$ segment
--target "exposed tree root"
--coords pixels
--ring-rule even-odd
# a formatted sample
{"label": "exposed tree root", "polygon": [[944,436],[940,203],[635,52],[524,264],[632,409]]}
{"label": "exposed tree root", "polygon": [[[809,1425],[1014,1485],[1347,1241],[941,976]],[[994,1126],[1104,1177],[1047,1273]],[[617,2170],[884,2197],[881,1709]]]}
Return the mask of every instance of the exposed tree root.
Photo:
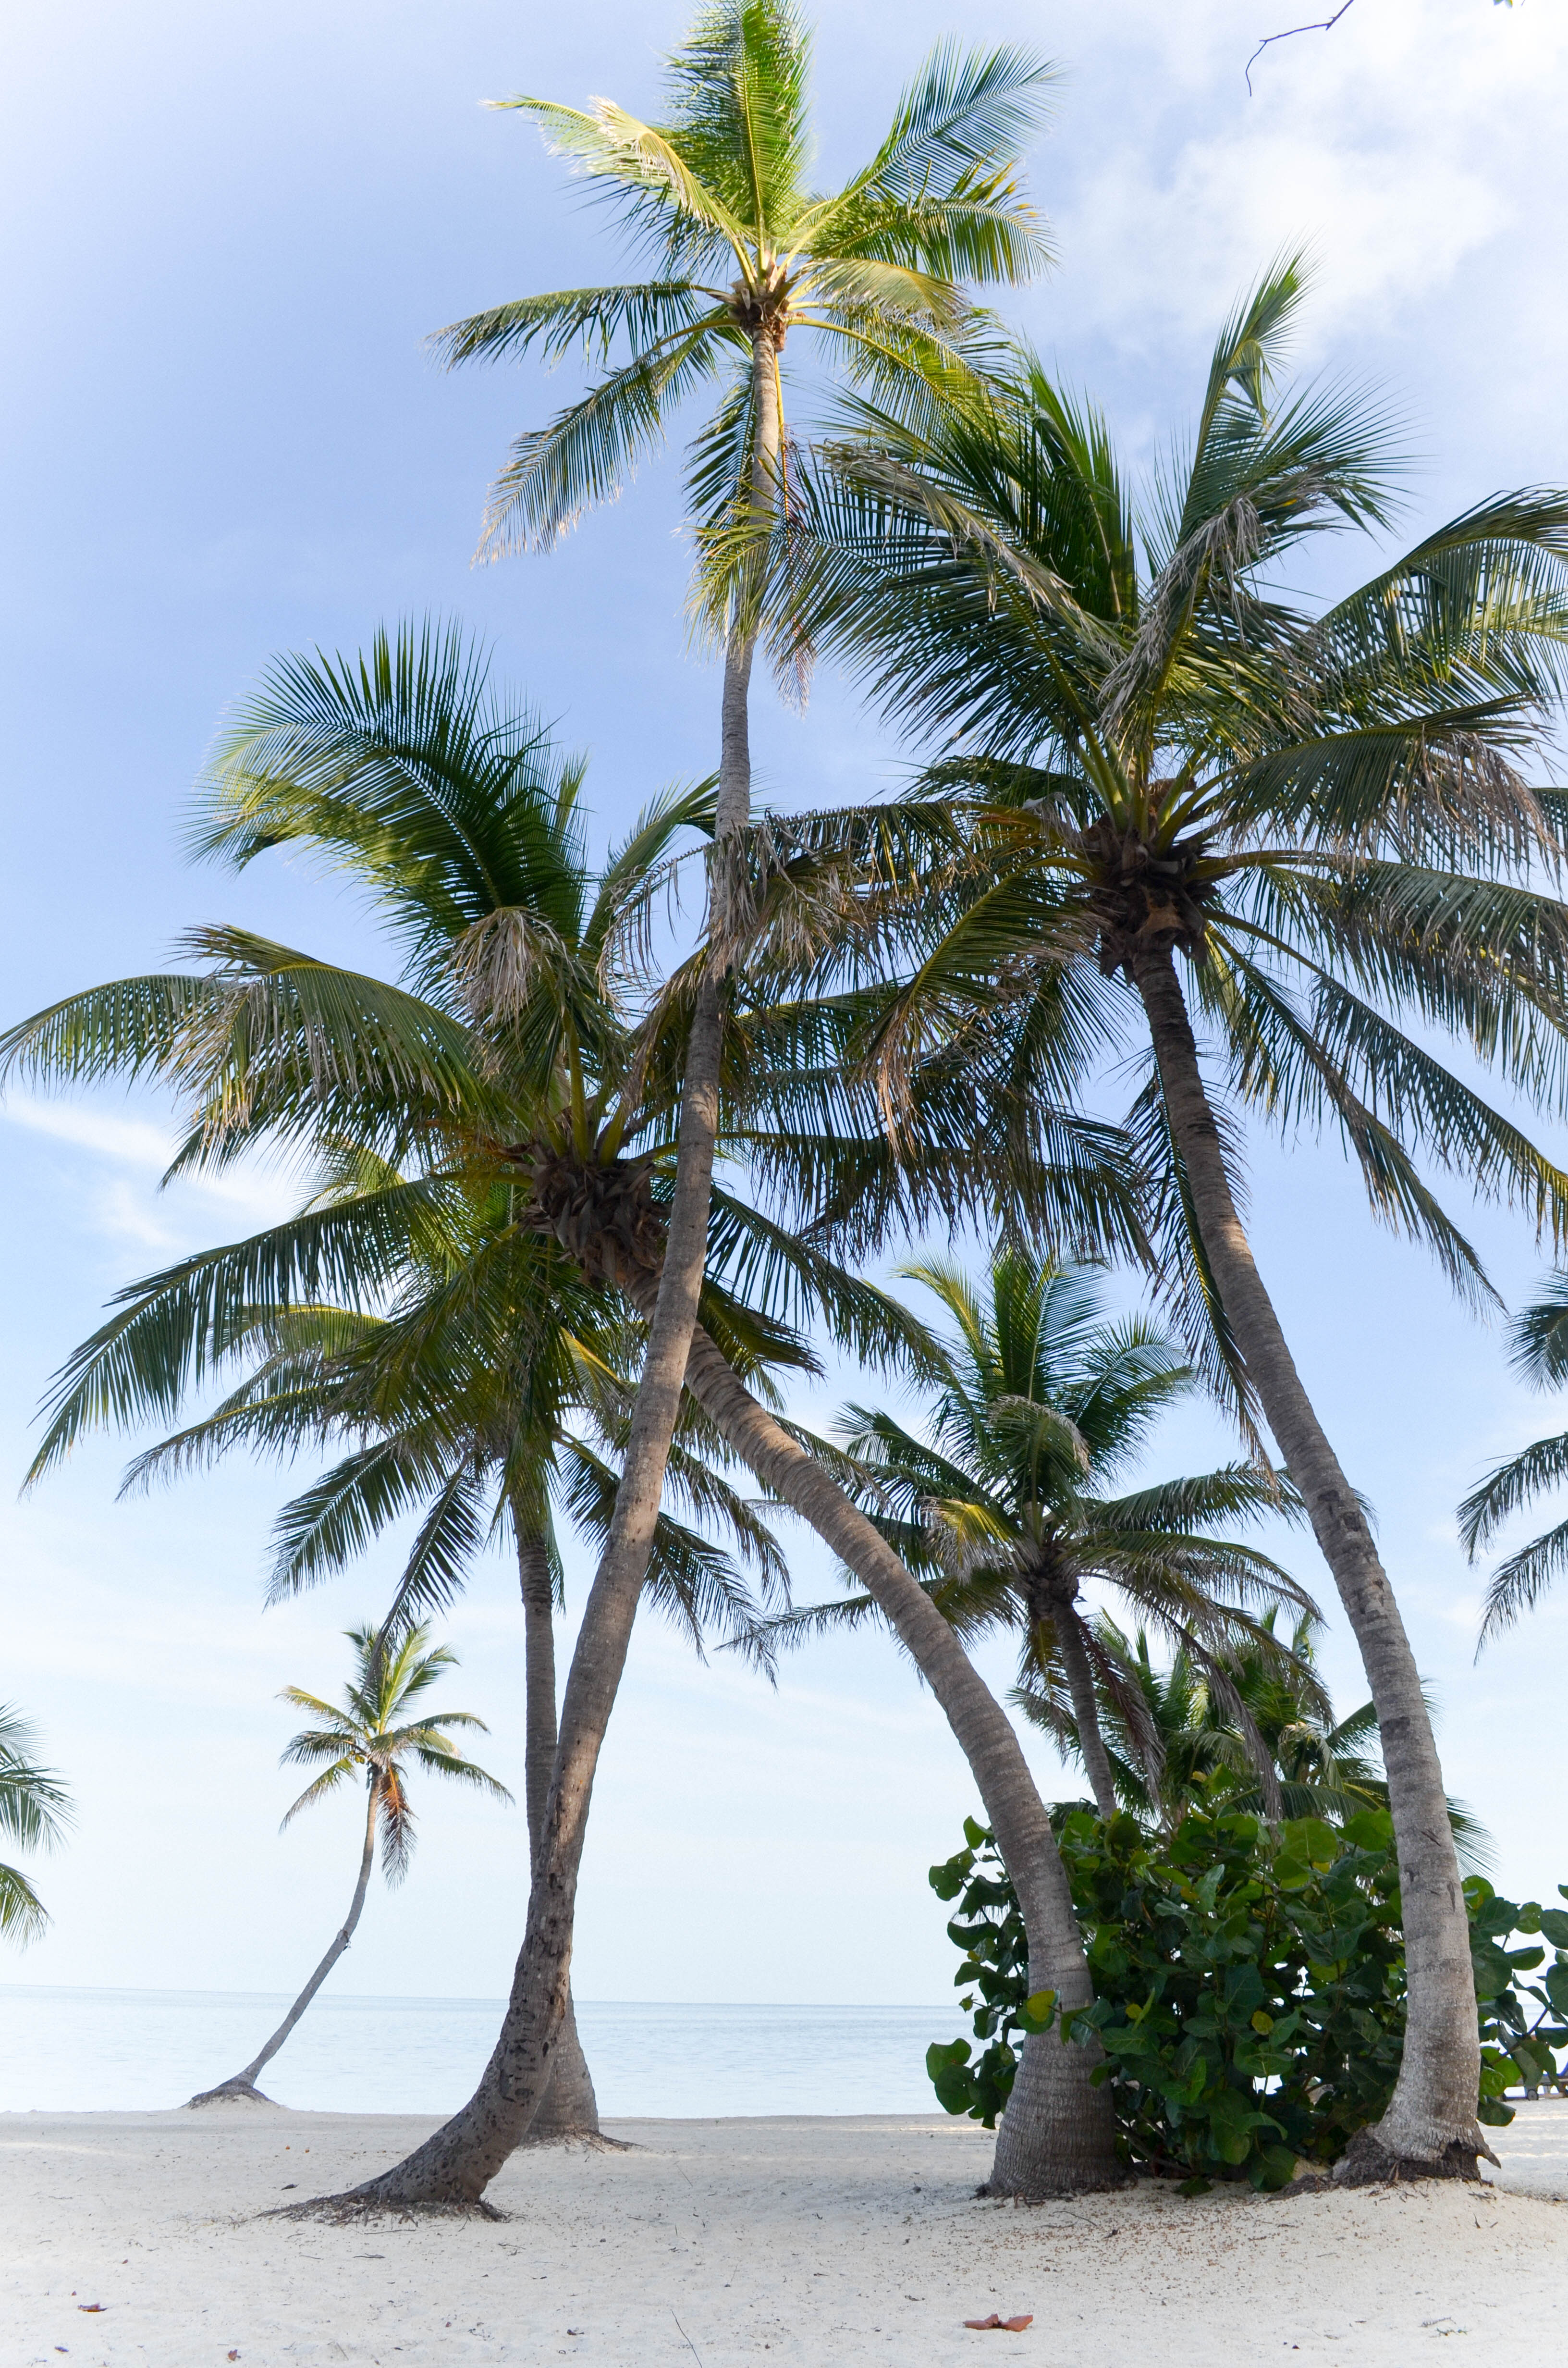
{"label": "exposed tree root", "polygon": [[988,2182],[979,2186],[974,2190],[975,2198],[1011,2203],[1027,2209],[1082,2195],[1122,2191],[1138,2183],[1132,2174],[1123,2171],[1113,2174],[1073,2180],[1027,2192],[1009,2187],[996,2187]]}
{"label": "exposed tree root", "polygon": [[424,2220],[477,2220],[504,2223],[513,2216],[483,2201],[394,2202],[352,2192],[312,2197],[285,2207],[276,2207],[258,2216],[338,2226],[363,2225],[382,2220],[403,2225]]}
{"label": "exposed tree root", "polygon": [[1457,2180],[1479,2182],[1479,2149],[1460,2140],[1452,2140],[1437,2158],[1419,2159],[1395,2154],[1368,2127],[1358,2132],[1331,2174],[1334,2186],[1347,2188],[1386,2185],[1428,2180]]}
{"label": "exposed tree root", "polygon": [[235,2101],[258,2103],[277,2110],[285,2110],[245,2078],[234,2078],[207,2091],[194,2095],[187,2100],[186,2110]]}
{"label": "exposed tree root", "polygon": [[601,2131],[586,2125],[553,2128],[537,2134],[531,2130],[519,2141],[516,2151],[533,2150],[553,2146],[577,2146],[590,2152],[619,2152],[639,2150],[632,2142],[615,2140]]}

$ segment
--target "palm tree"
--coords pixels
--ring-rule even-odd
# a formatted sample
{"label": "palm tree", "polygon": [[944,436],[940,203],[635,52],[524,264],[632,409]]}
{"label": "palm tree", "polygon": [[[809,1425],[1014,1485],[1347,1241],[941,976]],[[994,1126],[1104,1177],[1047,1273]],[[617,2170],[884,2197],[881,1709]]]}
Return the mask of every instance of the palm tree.
{"label": "palm tree", "polygon": [[389,1647],[379,1631],[368,1626],[346,1632],[356,1655],[357,1673],[337,1705],[293,1686],[278,1697],[321,1722],[295,1736],[281,1755],[280,1765],[319,1767],[321,1770],[285,1814],[280,1831],[299,1815],[363,1775],[368,1800],[358,1875],[347,1914],[330,1947],[278,2029],[242,2072],[187,2100],[193,2107],[241,2096],[261,2099],[256,2084],[266,2065],[278,2053],[351,1941],[363,1910],[380,1837],[382,1873],[389,1884],[399,1884],[407,1872],[415,1839],[405,1771],[408,1764],[488,1793],[509,1804],[513,1797],[504,1785],[460,1754],[447,1728],[489,1729],[474,1713],[446,1710],[406,1713],[458,1659],[449,1646],[429,1648],[429,1626],[418,1623]]}
{"label": "palm tree", "polygon": [[[850,1406],[841,1429],[846,1459],[881,1528],[911,1570],[925,1572],[933,1601],[967,1641],[1002,1627],[1021,1636],[1019,1681],[1035,1718],[1083,1760],[1100,1815],[1114,1816],[1119,1799],[1096,1696],[1106,1695],[1152,1754],[1158,1739],[1082,1599],[1085,1582],[1108,1586],[1208,1671],[1250,1735],[1264,1785],[1273,1793],[1272,1762],[1227,1678],[1228,1660],[1239,1648],[1274,1657],[1272,1630],[1245,1608],[1290,1603],[1304,1617],[1317,1616],[1310,1598],[1274,1561],[1236,1541],[1205,1533],[1204,1526],[1295,1510],[1273,1474],[1246,1464],[1109,1495],[1108,1486],[1140,1451],[1161,1411],[1191,1386],[1191,1372],[1167,1339],[1141,1319],[1108,1323],[1093,1272],[1007,1248],[992,1259],[984,1295],[949,1261],[920,1260],[900,1270],[935,1294],[951,1322],[929,1376],[924,1436],[886,1411]],[[872,1611],[869,1598],[791,1611],[765,1626],[768,1637],[804,1634]]]}
{"label": "palm tree", "polygon": [[[1518,1454],[1497,1464],[1459,1507],[1460,1536],[1471,1564],[1514,1513],[1568,1478],[1568,1432],[1542,1437]],[[1568,1522],[1560,1521],[1506,1558],[1490,1578],[1477,1649],[1534,1605],[1561,1574],[1568,1555]],[[1568,1374],[1568,1275],[1559,1272],[1551,1277],[1540,1299],[1522,1311],[1512,1328],[1512,1360],[1517,1371],[1538,1389],[1561,1385]]]}
{"label": "palm tree", "polygon": [[1306,1394],[1238,1212],[1239,1138],[1206,1081],[1189,997],[1234,1104],[1288,1130],[1331,1121],[1358,1160],[1376,1212],[1431,1245],[1460,1290],[1487,1292],[1478,1259],[1418,1170],[1415,1147],[1460,1170],[1480,1193],[1520,1201],[1555,1235],[1568,1219],[1568,1178],[1420,1041],[1426,1028],[1449,1030],[1525,1093],[1555,1096],[1561,1081],[1568,908],[1540,894],[1530,865],[1560,860],[1561,793],[1529,789],[1517,768],[1560,690],[1568,623],[1568,495],[1502,495],[1430,535],[1359,589],[1314,615],[1279,588],[1287,554],[1328,526],[1379,527],[1388,516],[1389,440],[1361,401],[1328,389],[1277,399],[1274,380],[1302,280],[1293,264],[1270,271],[1220,336],[1194,435],[1139,519],[1103,421],[1023,353],[983,400],[872,416],[794,503],[787,560],[798,599],[779,643],[788,657],[807,639],[846,652],[906,727],[938,732],[949,753],[906,811],[774,825],[794,853],[865,851],[883,894],[862,894],[856,925],[894,974],[867,1040],[895,1120],[903,1081],[936,1058],[993,1079],[998,1130],[1043,1032],[1076,1031],[1083,1089],[1114,1047],[1142,1039],[1149,1078],[1132,1110],[1154,1184],[1161,1269],[1190,1349],[1243,1418],[1267,1420],[1356,1631],[1377,1708],[1398,1839],[1411,1998],[1403,2075],[1383,2122],[1357,2146],[1346,2174],[1471,2164],[1485,2144],[1473,2111],[1480,2066],[1464,1910],[1437,1754],[1412,1653],[1367,1517]]}
{"label": "palm tree", "polygon": [[[516,1261],[542,1237],[561,1245],[587,1281],[651,1315],[672,1212],[673,1115],[689,985],[677,974],[634,1026],[622,1009],[642,919],[684,829],[703,826],[701,792],[663,800],[595,878],[581,852],[577,769],[556,758],[534,725],[490,699],[483,665],[455,636],[404,633],[354,662],[297,659],[283,665],[219,751],[198,844],[239,864],[285,841],[314,849],[364,884],[406,951],[408,985],[394,987],[228,929],[193,939],[213,968],[119,982],[52,1006],[0,1042],[0,1061],[56,1083],[150,1073],[174,1086],[189,1111],[181,1167],[220,1164],[260,1144],[347,1161],[352,1191],[321,1196],[295,1219],[135,1284],[60,1374],[35,1477],[95,1421],[165,1420],[249,1344],[256,1310],[323,1311],[363,1324],[429,1245],[450,1282],[433,1308],[472,1306],[496,1360],[538,1295]],[[733,1194],[718,1192],[685,1385],[717,1437],[825,1538],[876,1598],[928,1681],[965,1752],[1023,1900],[1040,1987],[1088,1998],[1088,1974],[1049,1820],[1006,1716],[917,1582],[826,1470],[759,1396],[767,1362],[804,1354],[783,1318],[819,1317],[845,1349],[870,1359],[921,1353],[921,1329],[899,1305]],[[834,1007],[820,1019],[746,1003],[737,991],[729,1013],[726,1141],[773,1176],[812,1174],[824,1194],[897,1224],[931,1199],[963,1205],[962,1148],[975,1114],[960,1078],[930,1096],[930,1155],[913,1193],[885,1144],[873,1093],[848,1087]],[[1114,2176],[1113,2126],[1083,2050],[1027,2050],[993,2181],[1025,2193]],[[1104,1253],[1139,1237],[1120,1135],[1040,1100],[1006,1132],[1010,1156],[1030,1151],[1042,1223]],[[404,2192],[477,2195],[538,2106],[551,2019],[529,1988],[519,1993],[472,2119],[407,2178]],[[482,1187],[500,1194],[494,1240],[473,1259],[453,1247]],[[574,1713],[598,1735],[611,1697],[598,1671]],[[571,1888],[554,1887],[547,1955],[569,1945]]]}
{"label": "palm tree", "polygon": [[[791,325],[821,332],[870,386],[943,378],[960,366],[955,338],[972,325],[955,276],[1019,279],[1040,260],[1032,217],[1015,187],[1014,150],[1032,118],[1044,69],[1012,51],[968,60],[939,51],[912,87],[871,164],[834,198],[809,189],[806,28],[786,0],[723,0],[703,13],[668,66],[670,120],[651,127],[605,101],[590,114],[534,99],[520,102],[663,265],[663,279],[528,298],[447,332],[451,358],[625,337],[631,354],[545,430],[520,442],[492,504],[492,538],[515,522],[526,540],[552,541],[587,503],[613,495],[690,387],[731,363],[730,384],[696,449],[691,484],[700,536],[719,556],[705,598],[724,648],[710,958],[699,966],[686,1033],[676,1176],[615,1518],[585,1614],[563,1703],[556,1772],[524,1951],[498,2056],[474,2105],[395,2176],[401,2194],[486,2183],[525,2126],[564,2000],[573,1901],[594,1770],[629,1645],[693,1345],[708,1239],[722,1067],[725,942],[734,923],[733,859],[750,810],[748,684],[759,620],[753,555],[766,548],[788,486],[779,358]],[[1063,1879],[1057,1920],[1072,1914]]]}
{"label": "palm tree", "polygon": [[[516,1554],[526,1633],[526,1798],[531,1855],[538,1852],[556,1746],[557,1702],[553,1622],[562,1581],[555,1511],[590,1542],[601,1543],[611,1520],[631,1386],[622,1377],[631,1330],[555,1245],[517,1229],[509,1184],[475,1190],[469,1223],[414,1245],[396,1307],[389,1315],[335,1308],[254,1308],[232,1350],[258,1360],[214,1409],[135,1458],[121,1493],[208,1465],[237,1447],[290,1456],[348,1440],[351,1449],[281,1510],[268,1600],[278,1601],[342,1570],[394,1520],[416,1515],[417,1530],[381,1632],[383,1644],[415,1617],[447,1606],[488,1543],[508,1540]],[[727,1554],[667,1509],[660,1514],[645,1591],[698,1645],[718,1622],[740,1629],[756,1603]],[[677,1432],[665,1487],[701,1518],[722,1522],[769,1590],[787,1588],[784,1562],[766,1525],[727,1483],[688,1418]],[[569,1998],[547,2091],[527,2135],[530,2142],[597,2132],[597,2105]],[[341,1164],[331,1199],[341,1208],[393,1180],[365,1154]]]}
{"label": "palm tree", "polygon": [[[1220,1656],[1220,1678],[1180,1644],[1164,1669],[1155,1664],[1144,1629],[1131,1637],[1104,1614],[1096,1623],[1102,1653],[1121,1681],[1101,1691],[1101,1710],[1119,1806],[1172,1829],[1193,1803],[1220,1796],[1242,1812],[1341,1824],[1369,1809],[1388,1811],[1388,1785],[1381,1769],[1375,1709],[1369,1702],[1338,1720],[1317,1668],[1312,1620],[1302,1617],[1287,1642],[1275,1644],[1276,1615],[1272,1608],[1261,1617],[1272,1648],[1265,1654],[1244,1644]],[[1491,1858],[1491,1839],[1471,1812],[1450,1799],[1448,1818],[1465,1873],[1484,1873]],[[1052,1706],[1023,1689],[1015,1698],[1027,1715],[1053,1729]],[[1274,1806],[1257,1762],[1260,1739],[1273,1774]],[[1125,1706],[1131,1694],[1138,1698],[1138,1714],[1129,1719]]]}
{"label": "palm tree", "polygon": [[[72,1815],[69,1795],[57,1774],[36,1759],[37,1736],[30,1724],[11,1706],[0,1704],[0,1830],[26,1849],[51,1849],[62,1839]],[[27,1875],[20,1869],[0,1862],[0,1935],[24,1947],[41,1935],[49,1920],[48,1914]]]}

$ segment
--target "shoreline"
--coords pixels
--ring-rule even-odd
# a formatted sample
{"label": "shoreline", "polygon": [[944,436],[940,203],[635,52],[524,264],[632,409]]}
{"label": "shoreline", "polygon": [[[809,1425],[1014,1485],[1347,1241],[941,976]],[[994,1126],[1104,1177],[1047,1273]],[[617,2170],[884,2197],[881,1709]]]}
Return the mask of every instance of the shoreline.
{"label": "shoreline", "polygon": [[628,2153],[564,2146],[519,2153],[491,2187],[501,2222],[285,2223],[262,2216],[277,2204],[364,2179],[435,2127],[436,2116],[335,2114],[249,2106],[142,2112],[0,2115],[0,2212],[7,2238],[0,2293],[0,2359],[51,2368],[63,2351],[75,2368],[200,2368],[233,2358],[244,2368],[347,2361],[360,2368],[585,2360],[613,2368],[699,2359],[701,2366],[948,2368],[974,2355],[964,2318],[1032,2313],[1021,2356],[1062,2368],[1116,2368],[1189,2357],[1214,2368],[1249,2368],[1277,2353],[1362,2368],[1403,2368],[1435,2333],[1465,2331],[1501,2363],[1544,2358],[1568,2287],[1568,2100],[1527,2105],[1498,2139],[1502,2181],[1301,2196],[1285,2206],[1231,2187],[1186,2202],[1162,2183],[1027,2208],[976,2199],[993,2142],[976,2124],[914,2114],[608,2121]]}

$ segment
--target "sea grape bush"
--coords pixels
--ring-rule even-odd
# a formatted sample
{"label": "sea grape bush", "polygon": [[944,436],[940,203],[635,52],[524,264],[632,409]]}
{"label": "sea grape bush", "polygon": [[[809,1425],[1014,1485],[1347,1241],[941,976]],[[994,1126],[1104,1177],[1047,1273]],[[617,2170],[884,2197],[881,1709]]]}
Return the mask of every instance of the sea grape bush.
{"label": "sea grape bush", "polygon": [[[1093,2005],[1059,2017],[1067,2044],[1097,2035],[1114,2099],[1121,2154],[1135,2171],[1183,2178],[1191,2192],[1213,2178],[1248,2179],[1260,2189],[1284,2185],[1300,2163],[1324,2169],[1385,2108],[1397,2075],[1404,2021],[1404,1973],[1392,1826],[1385,1812],[1369,1811],[1338,1827],[1312,1817],[1269,1827],[1244,1814],[1192,1810],[1171,1835],[1150,1836],[1132,1816],[1068,1813],[1059,1836],[1095,1987]],[[964,1954],[957,1978],[981,2051],[962,2038],[929,2048],[926,2066],[943,2108],[993,2124],[1006,2104],[1023,2037],[1059,2022],[1053,1992],[1028,1994],[1025,1933],[1016,1896],[988,1830],[968,1820],[965,1849],[929,1873],[937,1896],[959,1904],[948,1931]],[[1568,2035],[1568,1910],[1501,1899],[1483,1879],[1466,1883],[1483,2036],[1482,2120],[1498,2124],[1513,2118],[1505,2089],[1560,2085]],[[1530,1938],[1524,1949],[1505,1945],[1516,1932]]]}

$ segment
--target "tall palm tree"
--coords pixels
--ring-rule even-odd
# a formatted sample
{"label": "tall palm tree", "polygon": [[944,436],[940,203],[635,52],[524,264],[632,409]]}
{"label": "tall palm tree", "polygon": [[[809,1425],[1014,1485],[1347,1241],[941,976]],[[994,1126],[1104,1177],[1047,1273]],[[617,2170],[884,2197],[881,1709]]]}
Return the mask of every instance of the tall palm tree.
{"label": "tall palm tree", "polygon": [[1420,1173],[1415,1149],[1460,1170],[1480,1193],[1519,1201],[1554,1237],[1568,1218],[1568,1178],[1431,1053],[1422,1031],[1446,1029],[1525,1093],[1553,1102],[1562,1088],[1568,909],[1539,890],[1561,859],[1561,793],[1528,787],[1517,768],[1560,694],[1568,620],[1568,495],[1501,495],[1429,535],[1357,591],[1314,613],[1280,588],[1288,554],[1326,527],[1379,528],[1389,515],[1390,444],[1362,401],[1328,389],[1278,397],[1274,381],[1302,282],[1290,264],[1270,272],[1221,335],[1193,436],[1139,517],[1103,420],[1022,353],[987,397],[959,408],[859,409],[858,437],[831,456],[813,496],[799,490],[786,542],[796,602],[783,653],[809,639],[848,655],[906,727],[937,734],[949,755],[906,813],[793,825],[792,852],[857,843],[879,858],[884,896],[863,895],[857,918],[895,969],[871,1043],[895,1118],[903,1078],[936,1055],[994,1077],[999,1110],[1037,1031],[1071,1015],[1086,1079],[1111,1049],[1141,1041],[1152,1066],[1133,1114],[1164,1201],[1163,1267],[1177,1315],[1239,1414],[1266,1419],[1304,1502],[1357,1636],[1378,1709],[1398,1839],[1411,1999],[1403,2074],[1385,2118],[1355,2149],[1345,2174],[1471,2164],[1485,2144],[1474,2113],[1479,2062],[1465,1918],[1437,1755],[1411,1649],[1370,1527],[1300,1377],[1239,1214],[1235,1123],[1207,1081],[1195,1020],[1235,1107],[1285,1128],[1331,1121],[1357,1158],[1377,1212],[1430,1244],[1461,1291],[1486,1292],[1478,1259]]}
{"label": "tall palm tree", "polygon": [[[1538,1497],[1560,1486],[1568,1475],[1568,1431],[1541,1438],[1517,1454],[1498,1463],[1459,1506],[1460,1538],[1472,1563],[1513,1515]],[[1554,1583],[1568,1562],[1568,1520],[1560,1521],[1508,1556],[1490,1577],[1477,1651],[1502,1628],[1512,1625]],[[1517,1371],[1536,1388],[1560,1387],[1568,1376],[1568,1276],[1559,1271],[1551,1278],[1539,1301],[1521,1311],[1512,1329],[1512,1360]]]}
{"label": "tall palm tree", "polygon": [[[1227,1675],[1227,1658],[1242,1647],[1275,1658],[1272,1631],[1247,1610],[1290,1604],[1305,1618],[1316,1616],[1311,1598],[1268,1556],[1206,1529],[1293,1509],[1273,1475],[1245,1464],[1111,1494],[1108,1486],[1142,1447],[1161,1411],[1191,1386],[1191,1372],[1169,1341],[1140,1319],[1108,1323],[1093,1273],[1009,1249],[993,1259],[984,1295],[947,1260],[919,1261],[900,1270],[932,1292],[951,1321],[930,1375],[924,1437],[885,1410],[849,1407],[842,1430],[846,1458],[909,1568],[926,1573],[933,1601],[966,1639],[1003,1627],[1021,1636],[1019,1682],[1059,1741],[1081,1756],[1101,1816],[1117,1813],[1117,1788],[1100,1725],[1097,1693],[1119,1702],[1123,1722],[1157,1748],[1153,1726],[1140,1726],[1142,1695],[1126,1685],[1081,1594],[1085,1582],[1108,1586],[1207,1671],[1250,1736],[1266,1790],[1273,1792],[1272,1763]],[[867,1598],[787,1614],[767,1632],[797,1634],[870,1608]]]}
{"label": "tall palm tree", "polygon": [[278,2053],[352,1940],[363,1910],[380,1838],[382,1873],[389,1884],[400,1884],[407,1872],[415,1839],[405,1770],[409,1765],[480,1790],[508,1804],[513,1797],[506,1788],[461,1754],[447,1730],[455,1727],[489,1732],[478,1715],[454,1710],[409,1712],[458,1658],[449,1646],[429,1647],[429,1626],[417,1623],[389,1647],[379,1630],[368,1626],[346,1632],[354,1649],[358,1671],[336,1705],[296,1687],[285,1688],[278,1698],[321,1722],[293,1736],[279,1763],[321,1770],[284,1816],[281,1831],[300,1814],[362,1777],[366,1793],[366,1817],[358,1873],[348,1912],[328,1950],[278,2029],[243,2071],[187,2101],[194,2107],[241,2096],[260,2098],[256,2084],[265,2067]]}
{"label": "tall palm tree", "polygon": [[[219,751],[198,843],[241,864],[280,842],[312,849],[362,882],[406,952],[406,984],[393,986],[226,929],[199,935],[211,969],[122,981],[68,999],[9,1032],[0,1060],[54,1082],[153,1074],[178,1091],[190,1121],[179,1167],[220,1164],[259,1145],[336,1157],[348,1142],[359,1183],[248,1241],[199,1255],[137,1286],[60,1374],[37,1473],[97,1420],[167,1419],[246,1342],[253,1312],[270,1307],[374,1312],[428,1241],[451,1268],[450,1300],[491,1323],[495,1355],[538,1294],[517,1283],[518,1244],[553,1239],[592,1283],[653,1314],[672,1207],[673,1123],[690,972],[657,994],[637,1025],[624,1008],[644,911],[685,829],[703,826],[702,793],[665,800],[596,878],[583,858],[574,770],[555,758],[535,727],[490,699],[482,665],[456,638],[404,633],[358,664],[299,659],[281,666]],[[715,1194],[700,1323],[691,1340],[685,1384],[715,1433],[854,1568],[917,1662],[965,1751],[1023,1901],[1039,1987],[1089,1998],[1087,1969],[1049,1820],[1009,1721],[938,1612],[865,1515],[758,1395],[767,1361],[802,1354],[783,1319],[815,1317],[847,1351],[874,1358],[921,1352],[909,1314],[733,1193]],[[835,1011],[785,1017],[735,995],[728,1015],[725,1143],[772,1175],[810,1173],[821,1192],[897,1223],[926,1206],[889,1156],[872,1092],[846,1083]],[[1113,2128],[1083,2050],[1028,2050],[998,2150],[994,2183],[1028,2193],[1114,2176]],[[1120,1135],[1039,1099],[1005,1131],[1011,1157],[1030,1151],[1040,1224],[1103,1253],[1139,1236]],[[540,2100],[554,2007],[521,1987],[472,2114],[401,2183],[405,2193],[478,2194]],[[929,1201],[964,1206],[963,1150],[976,1117],[960,1077],[930,1096]],[[480,1188],[506,1188],[494,1243],[472,1261],[448,1249]],[[523,1949],[564,1967],[572,1907],[569,1886]],[[601,1664],[574,1714],[599,1736],[614,1692]]]}
{"label": "tall palm tree", "polygon": [[[10,1705],[0,1704],[0,1831],[26,1849],[51,1849],[62,1839],[72,1815],[69,1794],[58,1775],[36,1759],[37,1739],[32,1725]],[[0,1861],[0,1936],[24,1946],[41,1935],[50,1919],[28,1877],[19,1869]]]}
{"label": "tall palm tree", "polygon": [[753,555],[766,548],[788,485],[779,358],[791,325],[822,332],[871,386],[951,373],[971,318],[956,277],[1020,279],[1040,259],[1032,215],[1016,188],[1015,149],[1033,117],[1044,69],[1011,51],[970,60],[941,51],[910,89],[871,163],[834,197],[809,188],[808,35],[788,0],[722,0],[701,14],[668,67],[669,120],[648,126],[606,100],[589,113],[527,99],[556,146],[653,251],[666,276],[654,281],[528,298],[448,332],[451,358],[625,337],[631,354],[540,435],[523,438],[495,495],[491,534],[516,521],[528,540],[551,541],[588,503],[614,493],[691,386],[731,364],[730,383],[695,452],[692,488],[700,534],[722,557],[705,596],[724,650],[710,958],[699,970],[684,1042],[678,1162],[612,1530],[588,1600],[567,1685],[542,1859],[501,2055],[473,2106],[399,2175],[404,2193],[486,2180],[504,2159],[532,2101],[563,2005],[574,1890],[594,1769],[628,1648],[692,1348],[707,1248],[722,1062],[725,941],[733,922],[733,854],[750,813],[749,679],[760,615]]}

